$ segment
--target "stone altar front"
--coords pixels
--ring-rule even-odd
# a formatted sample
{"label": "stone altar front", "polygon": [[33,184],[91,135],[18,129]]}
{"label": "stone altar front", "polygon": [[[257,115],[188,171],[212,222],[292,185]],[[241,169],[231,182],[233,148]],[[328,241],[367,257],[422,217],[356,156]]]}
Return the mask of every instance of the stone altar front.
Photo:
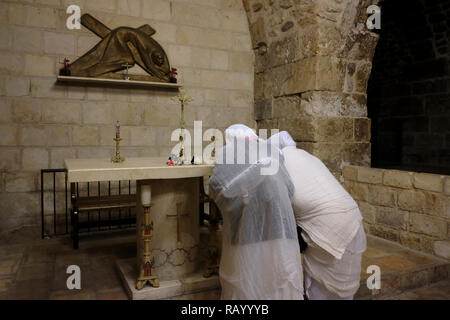
{"label": "stone altar front", "polygon": [[[217,277],[206,279],[201,276],[205,267],[205,262],[200,259],[199,196],[199,188],[200,178],[212,175],[213,165],[190,165],[167,167],[165,158],[128,158],[124,163],[113,163],[108,159],[69,159],[65,161],[68,172],[68,183],[77,182],[112,181],[123,180],[136,180],[137,207],[136,211],[137,223],[137,259],[133,261],[118,261],[117,265],[127,291],[131,299],[161,299],[187,295],[207,289],[217,289],[218,285]],[[141,204],[141,187],[144,183],[151,186],[151,205],[150,217],[153,222],[153,235],[150,245],[154,274],[158,276],[161,286],[157,288],[147,286],[140,290],[136,290],[136,282],[141,262],[143,245],[140,234],[143,221],[143,208]]]}

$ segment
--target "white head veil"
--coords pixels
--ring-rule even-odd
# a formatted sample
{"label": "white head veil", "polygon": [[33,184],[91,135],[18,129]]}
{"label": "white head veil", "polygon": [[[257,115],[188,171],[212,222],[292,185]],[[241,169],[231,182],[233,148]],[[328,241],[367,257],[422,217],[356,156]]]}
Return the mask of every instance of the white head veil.
{"label": "white head veil", "polygon": [[282,131],[278,133],[271,136],[268,140],[269,143],[273,143],[277,142],[280,149],[282,149],[289,146],[296,146],[296,143],[287,131]]}
{"label": "white head veil", "polygon": [[[294,192],[293,185],[283,163],[279,161],[278,152],[258,157],[256,162],[250,163],[247,156],[244,164],[228,164],[224,161],[216,165],[210,181],[210,195],[221,211],[223,216],[222,249],[220,272],[223,299],[303,299],[303,277],[295,221],[290,199]],[[275,174],[269,175],[261,175],[261,167],[268,165],[276,161],[279,168]],[[218,157],[225,157],[227,153],[232,153],[237,160],[236,144],[230,143],[219,152]],[[245,149],[247,154],[249,149],[247,144]]]}
{"label": "white head veil", "polygon": [[258,137],[254,131],[250,128],[242,124],[235,124],[228,127],[225,131],[225,138],[226,144],[228,144],[232,142],[235,138],[246,138],[246,137],[258,140]]}

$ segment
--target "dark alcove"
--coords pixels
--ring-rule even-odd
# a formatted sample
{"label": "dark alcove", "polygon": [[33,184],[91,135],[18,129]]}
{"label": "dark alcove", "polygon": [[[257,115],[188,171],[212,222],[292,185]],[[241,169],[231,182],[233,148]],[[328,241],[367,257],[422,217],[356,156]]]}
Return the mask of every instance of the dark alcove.
{"label": "dark alcove", "polygon": [[381,30],[378,30],[380,37],[373,61],[373,67],[368,86],[368,113],[372,121],[372,167],[390,168],[446,174],[450,174],[450,78],[449,74],[450,36],[450,0],[386,0],[381,2]]}

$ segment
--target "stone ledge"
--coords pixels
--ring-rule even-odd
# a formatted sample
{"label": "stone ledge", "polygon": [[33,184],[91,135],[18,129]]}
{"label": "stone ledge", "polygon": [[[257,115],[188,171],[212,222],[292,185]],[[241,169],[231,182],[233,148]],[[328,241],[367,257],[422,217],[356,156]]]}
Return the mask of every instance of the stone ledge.
{"label": "stone ledge", "polygon": [[[209,278],[204,278],[201,272],[194,273],[182,279],[166,281],[160,281],[160,288],[149,287],[148,285],[141,290],[137,290],[135,286],[137,273],[135,264],[137,259],[133,259],[117,260],[116,265],[125,289],[130,300],[154,300],[178,298],[182,299],[186,296],[195,297],[193,294],[199,293],[212,294],[215,298],[217,295],[217,291],[220,287],[219,279],[218,276],[213,276]],[[205,295],[199,295],[204,299]]]}

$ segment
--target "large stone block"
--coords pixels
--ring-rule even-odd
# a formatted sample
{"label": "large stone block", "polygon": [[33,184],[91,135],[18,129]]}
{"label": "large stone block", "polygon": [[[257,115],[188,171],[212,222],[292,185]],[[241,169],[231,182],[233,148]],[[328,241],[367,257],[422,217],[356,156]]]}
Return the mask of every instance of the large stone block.
{"label": "large stone block", "polygon": [[251,38],[249,34],[238,34],[234,33],[233,35],[232,33],[232,46],[233,50],[238,51],[250,51],[252,46],[251,43]]}
{"label": "large stone block", "polygon": [[115,1],[103,0],[98,0],[96,1],[87,1],[86,5],[89,10],[97,11],[110,12],[114,12],[116,8],[116,3]]}
{"label": "large stone block", "polygon": [[16,193],[12,195],[8,193],[0,193],[0,203],[2,203],[2,210],[0,213],[2,219],[1,227],[5,226],[3,220],[9,218],[10,216],[23,217],[27,215],[36,214],[39,210],[39,194],[36,192],[29,192],[25,193]]}
{"label": "large stone block", "polygon": [[419,189],[438,192],[442,192],[443,190],[443,181],[441,176],[433,174],[419,173],[415,173],[414,176],[414,186]]}
{"label": "large stone block", "polygon": [[0,49],[5,50],[6,50],[10,49],[12,42],[12,35],[11,37],[12,32],[11,27],[7,25],[3,25],[3,23],[0,27]]}
{"label": "large stone block", "polygon": [[10,171],[17,170],[20,168],[20,150],[17,148],[6,148],[2,147],[0,150],[0,170]]}
{"label": "large stone block", "polygon": [[369,197],[369,186],[366,184],[359,183],[351,181],[346,181],[342,184],[345,188],[355,200],[366,201],[368,201]]}
{"label": "large stone block", "polygon": [[67,159],[71,159],[76,158],[76,150],[73,148],[52,148],[50,152],[50,167],[54,169],[60,168],[64,168],[65,167],[64,160]]}
{"label": "large stone block", "polygon": [[393,189],[378,185],[369,185],[369,203],[376,205],[390,207],[392,208],[396,206],[397,200],[397,194],[395,190]]}
{"label": "large stone block", "polygon": [[88,102],[83,104],[83,122],[86,124],[106,124],[111,125],[115,122],[112,116],[112,112],[111,103],[103,102]]}
{"label": "large stone block", "polygon": [[112,113],[115,119],[119,120],[121,124],[126,125],[137,125],[141,124],[144,114],[144,108],[145,106],[134,103],[115,103],[112,109]]}
{"label": "large stone block", "polygon": [[218,14],[220,20],[220,24],[221,24],[220,28],[224,30],[228,30],[234,32],[242,32],[240,33],[248,32],[249,28],[247,20],[247,16],[241,12],[236,10],[214,10],[214,13]]}
{"label": "large stone block", "polygon": [[240,72],[246,72],[250,73],[253,72],[254,58],[255,60],[253,53],[251,52],[231,52],[229,56],[230,58],[230,67],[231,71]]}
{"label": "large stone block", "polygon": [[71,138],[71,127],[69,126],[49,126],[47,127],[48,137],[48,145],[51,146],[69,146],[71,143],[70,136]]}
{"label": "large stone block", "polygon": [[125,15],[139,17],[141,13],[141,1],[139,0],[118,0],[118,14],[121,15]]}
{"label": "large stone block", "polygon": [[444,193],[448,195],[450,195],[450,177],[446,177],[444,180]]}
{"label": "large stone block", "polygon": [[182,2],[177,2],[172,4],[173,21],[178,24],[182,24],[193,25],[213,29],[220,29],[222,24],[223,13],[216,8],[209,6],[191,5],[193,4]]}
{"label": "large stone block", "polygon": [[358,181],[360,182],[364,182],[374,184],[381,184],[382,182],[382,176],[383,174],[381,169],[369,168],[363,167],[359,167],[358,170]]}
{"label": "large stone block", "polygon": [[353,166],[345,165],[342,170],[343,177],[346,181],[349,180],[356,181],[357,179],[357,175],[358,171],[357,167]]}
{"label": "large stone block", "polygon": [[12,97],[27,96],[30,94],[30,81],[28,78],[14,77],[9,77],[5,79],[4,88],[5,86],[5,94]]}
{"label": "large stone block", "polygon": [[355,82],[355,91],[361,93],[366,93],[367,89],[367,85],[370,75],[372,68],[372,64],[370,63],[364,63],[366,64],[361,64],[357,66],[357,70],[356,71],[354,80]]}
{"label": "large stone block", "polygon": [[376,223],[377,212],[377,208],[374,206],[373,206],[366,202],[360,201],[359,200],[358,204],[360,211],[362,215],[363,219],[364,222],[372,224]]}
{"label": "large stone block", "polygon": [[94,146],[98,145],[99,141],[99,131],[97,127],[79,126],[75,127],[73,127],[72,132],[72,142],[74,146]]}
{"label": "large stone block", "polygon": [[385,185],[399,188],[410,189],[412,188],[412,173],[404,171],[390,170],[384,170],[383,173],[383,184]]}
{"label": "large stone block", "polygon": [[163,0],[149,0],[147,1],[143,1],[142,6],[142,16],[145,18],[151,18],[149,19],[168,21],[171,19],[171,3]]}
{"label": "large stone block", "polygon": [[37,177],[35,173],[26,173],[23,172],[19,173],[4,173],[4,178],[5,192],[29,192],[36,191],[36,185],[37,181],[36,177]]}
{"label": "large stone block", "polygon": [[373,224],[375,225],[370,225],[369,229],[369,233],[375,236],[388,240],[396,242],[400,242],[400,231],[389,227],[377,225]]}
{"label": "large stone block", "polygon": [[371,137],[371,120],[366,118],[357,118],[355,119],[354,120],[354,135],[355,141],[360,141],[369,142]]}
{"label": "large stone block", "polygon": [[78,158],[109,158],[113,156],[114,154],[114,148],[112,147],[80,147],[78,148],[77,149],[77,154]]}
{"label": "large stone block", "polygon": [[425,192],[425,213],[429,215],[439,216],[445,218],[450,219],[450,197],[444,195],[440,193],[429,192]]}
{"label": "large stone block", "polygon": [[222,50],[211,50],[210,53],[210,67],[211,69],[224,70],[229,70],[230,63],[229,59],[230,60],[228,51]]}
{"label": "large stone block", "polygon": [[42,126],[37,126],[39,127],[24,127],[20,129],[19,138],[20,136],[19,143],[20,145],[27,146],[45,146],[47,145],[48,137],[47,133],[46,128]]}
{"label": "large stone block", "polygon": [[436,255],[446,259],[450,259],[450,241],[437,241],[435,242],[434,243],[434,252]]}
{"label": "large stone block", "polygon": [[377,207],[376,216],[376,223],[382,224],[394,228],[399,229],[406,230],[407,226],[408,218],[408,212],[399,211],[395,208],[383,207]]}
{"label": "large stone block", "polygon": [[43,34],[41,30],[32,28],[14,27],[13,32],[13,44],[12,44],[14,51],[19,52],[34,52],[32,53],[42,52]]}
{"label": "large stone block", "polygon": [[157,31],[155,35],[151,37],[153,37],[158,42],[163,44],[163,48],[165,43],[177,43],[176,39],[177,35],[177,31],[178,27],[174,24],[169,22],[168,23],[162,22],[158,22],[154,21],[156,22],[152,22],[152,27]]}
{"label": "large stone block", "polygon": [[81,122],[81,107],[79,102],[59,100],[45,100],[42,104],[42,122],[45,123],[70,124],[77,124]]}
{"label": "large stone block", "polygon": [[353,140],[354,122],[352,118],[340,117],[319,117],[314,119],[315,137],[314,141],[322,142],[345,142]]}
{"label": "large stone block", "polygon": [[0,145],[3,146],[13,146],[17,145],[18,139],[17,140],[18,134],[18,129],[16,126],[8,125],[0,125]]}
{"label": "large stone block", "polygon": [[299,95],[292,95],[294,96],[280,97],[273,99],[273,109],[272,113],[273,118],[292,118],[297,117],[301,115],[306,115],[301,113],[301,100]]}
{"label": "large stone block", "polygon": [[12,103],[12,117],[15,122],[20,123],[38,123],[41,118],[41,101],[32,99],[14,99]]}
{"label": "large stone block", "polygon": [[25,170],[36,171],[34,170],[48,169],[49,163],[49,156],[48,152],[46,148],[25,148],[22,153],[22,169]]}
{"label": "large stone block", "polygon": [[[274,69],[273,68],[273,72],[276,72],[282,76],[282,82],[275,85],[281,88],[274,93],[277,95],[289,95],[309,91],[316,89],[316,79],[318,74],[317,67],[318,62],[316,57],[313,58],[307,58],[293,63],[289,65],[289,69],[285,66],[281,66]],[[322,84],[323,90],[325,90],[325,84]],[[330,73],[328,69],[326,72],[328,76]]]}
{"label": "large stone block", "polygon": [[300,117],[296,118],[286,118],[278,119],[278,127],[280,131],[285,130],[289,132],[292,137],[295,141],[311,141],[309,142],[315,141],[315,128],[313,123],[314,119],[313,117]]}
{"label": "large stone block", "polygon": [[446,236],[447,232],[447,222],[444,220],[439,218],[421,214],[415,213],[410,213],[410,231],[438,237],[442,238]]}
{"label": "large stone block", "polygon": [[180,45],[200,46],[211,47],[206,40],[206,35],[209,31],[207,29],[189,26],[185,26],[176,28],[176,43]]}
{"label": "large stone block", "polygon": [[130,134],[131,146],[155,146],[156,144],[156,133],[154,129],[153,128],[143,127],[131,127],[130,130]]}
{"label": "large stone block", "polygon": [[22,74],[23,68],[23,58],[20,54],[16,54],[7,52],[0,52],[0,74],[15,75],[17,75]]}
{"label": "large stone block", "polygon": [[65,97],[67,89],[66,86],[60,85],[55,84],[55,79],[33,78],[31,80],[31,96],[38,98],[61,98]]}
{"label": "large stone block", "polygon": [[409,211],[420,212],[424,212],[425,208],[426,199],[424,193],[420,191],[410,190],[402,190],[398,191],[398,207],[403,210]]}
{"label": "large stone block", "polygon": [[56,8],[41,7],[35,7],[27,6],[26,8],[27,12],[27,16],[26,25],[34,27],[51,28],[56,28],[57,24],[57,20],[58,12]]}
{"label": "large stone block", "polygon": [[24,74],[31,76],[55,76],[56,72],[55,71],[55,59],[51,57],[47,56],[31,55],[27,54],[25,57],[25,63]]}
{"label": "large stone block", "polygon": [[259,47],[263,43],[267,44],[267,38],[264,20],[261,16],[260,18],[257,19],[257,20],[250,24],[250,32],[252,39],[252,46],[254,49]]}
{"label": "large stone block", "polygon": [[317,61],[316,74],[316,79],[315,90],[343,91],[345,72],[345,65],[343,61],[337,58],[333,57],[324,57],[320,56]]}
{"label": "large stone block", "polygon": [[76,41],[75,36],[71,34],[64,33],[44,32],[44,49],[45,53],[50,54],[71,55],[75,55],[75,51]]}
{"label": "large stone block", "polygon": [[192,52],[193,48],[189,46],[174,45],[170,45],[167,52],[169,59],[173,65],[182,66],[194,66],[192,57],[193,56]]}

